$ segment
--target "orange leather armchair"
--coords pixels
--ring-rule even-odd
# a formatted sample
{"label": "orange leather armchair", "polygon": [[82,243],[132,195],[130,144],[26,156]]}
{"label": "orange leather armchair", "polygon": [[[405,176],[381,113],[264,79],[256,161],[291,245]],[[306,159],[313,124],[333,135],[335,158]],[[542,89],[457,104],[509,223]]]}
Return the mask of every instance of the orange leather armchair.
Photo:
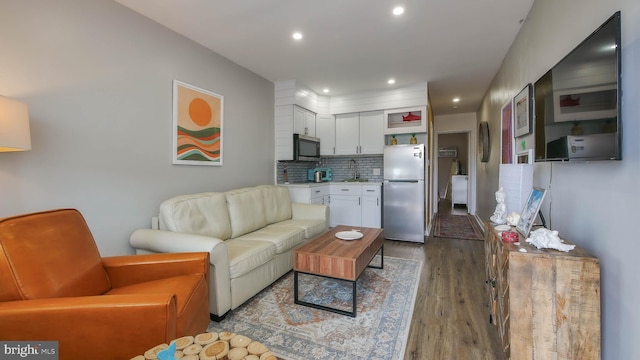
{"label": "orange leather armchair", "polygon": [[77,210],[63,209],[18,216],[0,220],[0,340],[47,341],[59,341],[59,359],[129,359],[157,345],[185,335],[194,335],[205,331],[209,323],[208,297],[209,253],[189,253],[122,256],[101,258],[94,240],[84,218]]}

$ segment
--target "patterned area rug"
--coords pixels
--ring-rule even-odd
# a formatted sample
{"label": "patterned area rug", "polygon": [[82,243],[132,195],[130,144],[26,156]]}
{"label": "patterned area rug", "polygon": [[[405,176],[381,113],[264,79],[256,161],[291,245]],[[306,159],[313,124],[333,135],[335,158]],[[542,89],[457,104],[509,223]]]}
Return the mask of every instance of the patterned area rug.
{"label": "patterned area rug", "polygon": [[479,240],[483,240],[482,233],[477,223],[471,215],[459,215],[441,214],[440,213],[436,214],[434,237],[442,237],[458,239]]}
{"label": "patterned area rug", "polygon": [[[357,282],[357,316],[354,318],[293,303],[293,272],[288,273],[272,285],[232,312],[222,322],[211,322],[209,331],[229,331],[239,333],[263,343],[280,358],[288,360],[323,359],[403,359],[422,266],[422,262],[384,256],[384,269],[366,268]],[[349,282],[309,275],[299,274],[299,295],[301,300],[351,310],[352,286]],[[379,265],[379,256],[372,261],[372,265]]]}

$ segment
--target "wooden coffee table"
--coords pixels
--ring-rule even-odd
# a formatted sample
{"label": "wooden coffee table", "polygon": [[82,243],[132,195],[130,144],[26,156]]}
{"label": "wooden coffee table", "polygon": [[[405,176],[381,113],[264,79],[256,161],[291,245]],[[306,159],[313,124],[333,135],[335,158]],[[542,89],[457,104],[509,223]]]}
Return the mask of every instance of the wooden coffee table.
{"label": "wooden coffee table", "polygon": [[[319,235],[294,249],[293,253],[294,259],[294,303],[354,317],[356,316],[356,286],[357,280],[366,267],[382,269],[384,264],[383,230],[378,228],[371,228],[344,226],[338,226]],[[298,279],[299,273],[344,280],[351,282],[353,291],[352,311],[349,311],[303,301],[298,298]],[[362,239],[352,240],[340,240],[335,235],[338,231],[359,230],[363,235]],[[379,251],[381,255],[381,266],[373,266],[369,265],[372,259]]]}

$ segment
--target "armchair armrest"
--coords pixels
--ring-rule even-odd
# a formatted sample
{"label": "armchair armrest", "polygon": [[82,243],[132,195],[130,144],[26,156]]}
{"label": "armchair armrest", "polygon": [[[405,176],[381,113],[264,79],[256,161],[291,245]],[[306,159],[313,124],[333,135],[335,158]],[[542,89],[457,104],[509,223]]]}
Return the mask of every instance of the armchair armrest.
{"label": "armchair armrest", "polygon": [[5,302],[0,302],[0,340],[31,340],[58,341],[61,358],[75,359],[88,358],[101,358],[100,354],[108,354],[109,358],[127,359],[143,352],[158,344],[167,342],[176,337],[176,296],[165,294],[138,295],[106,295],[83,297],[25,300]]}
{"label": "armchair armrest", "polygon": [[108,257],[102,258],[103,265],[113,286],[118,287],[144,282],[167,278],[175,276],[193,274],[204,274],[208,284],[209,274],[209,252],[198,252],[196,253],[171,253]]}
{"label": "armchair armrest", "polygon": [[324,219],[327,225],[329,224],[329,207],[325,205],[316,204],[298,203],[292,203],[292,218],[298,220],[311,220]]}

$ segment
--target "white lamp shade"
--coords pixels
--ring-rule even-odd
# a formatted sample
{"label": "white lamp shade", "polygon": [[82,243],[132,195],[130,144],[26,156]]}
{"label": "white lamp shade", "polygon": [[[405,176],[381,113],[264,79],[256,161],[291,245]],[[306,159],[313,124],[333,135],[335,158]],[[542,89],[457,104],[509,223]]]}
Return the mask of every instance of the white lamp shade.
{"label": "white lamp shade", "polygon": [[0,152],[19,151],[31,150],[31,145],[29,121],[28,108],[26,104],[13,100],[2,97],[0,97]]}

